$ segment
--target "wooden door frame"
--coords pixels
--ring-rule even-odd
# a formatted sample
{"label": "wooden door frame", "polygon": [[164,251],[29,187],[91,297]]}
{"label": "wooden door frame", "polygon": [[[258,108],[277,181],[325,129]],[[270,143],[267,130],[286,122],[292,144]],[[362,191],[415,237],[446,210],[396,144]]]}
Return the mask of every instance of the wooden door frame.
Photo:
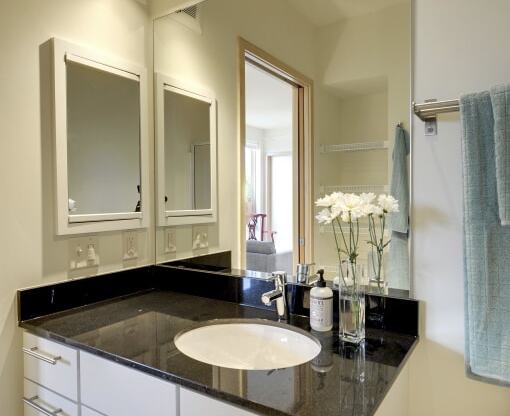
{"label": "wooden door frame", "polygon": [[313,258],[313,197],[314,193],[313,184],[313,160],[314,156],[313,137],[313,80],[241,37],[238,37],[238,155],[238,254],[238,264],[241,269],[246,269],[246,240],[245,207],[244,199],[245,191],[245,170],[244,150],[246,142],[245,91],[245,63],[247,58],[270,73],[298,87],[298,99],[300,103],[297,116],[299,166],[305,167],[299,171],[298,184],[299,199],[298,214],[299,229],[301,233],[296,241],[304,240],[302,244],[298,244],[299,250],[298,258],[300,262],[311,263]]}

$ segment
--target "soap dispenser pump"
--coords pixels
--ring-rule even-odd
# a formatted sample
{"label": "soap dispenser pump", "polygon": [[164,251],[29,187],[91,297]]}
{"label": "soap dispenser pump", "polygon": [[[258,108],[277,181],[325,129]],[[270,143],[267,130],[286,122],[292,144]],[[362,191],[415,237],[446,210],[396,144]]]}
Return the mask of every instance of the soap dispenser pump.
{"label": "soap dispenser pump", "polygon": [[322,269],[318,271],[319,278],[315,287],[312,288],[310,292],[310,324],[313,330],[322,332],[331,330],[333,326],[333,292],[331,288],[327,287],[324,278],[324,270]]}

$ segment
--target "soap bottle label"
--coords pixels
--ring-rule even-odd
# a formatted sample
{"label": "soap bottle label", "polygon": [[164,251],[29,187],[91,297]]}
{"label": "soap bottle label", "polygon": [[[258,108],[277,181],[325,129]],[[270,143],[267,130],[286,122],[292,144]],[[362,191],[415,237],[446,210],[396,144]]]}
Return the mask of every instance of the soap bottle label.
{"label": "soap bottle label", "polygon": [[333,297],[329,297],[327,298],[310,296],[310,324],[313,329],[320,328],[328,329],[332,326],[333,308]]}

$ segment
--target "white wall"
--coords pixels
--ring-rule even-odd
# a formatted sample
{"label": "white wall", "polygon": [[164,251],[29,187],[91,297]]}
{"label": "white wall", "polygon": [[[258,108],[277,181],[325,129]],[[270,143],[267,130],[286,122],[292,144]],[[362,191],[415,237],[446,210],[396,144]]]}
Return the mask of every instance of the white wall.
{"label": "white wall", "polygon": [[[464,313],[463,290],[462,217],[462,192],[460,127],[458,114],[440,117],[438,137],[424,137],[423,123],[414,118],[413,159],[413,219],[414,246],[413,255],[415,296],[422,301],[421,341],[411,360],[410,416],[462,415],[467,416],[484,415],[505,416],[510,415],[510,389],[490,385],[468,379],[464,372]],[[462,93],[484,90],[494,84],[510,82],[510,55],[508,51],[510,3],[506,0],[416,0],[414,40],[415,67],[414,74],[415,100],[419,102],[428,98],[447,99],[456,98]]]}
{"label": "white wall", "polygon": [[[151,30],[145,6],[133,0],[18,0],[0,2],[0,49],[2,56],[0,70],[0,183],[1,194],[0,241],[0,411],[2,415],[21,416],[22,376],[21,338],[17,323],[15,293],[21,287],[66,279],[70,276],[68,266],[69,238],[55,237],[53,219],[52,152],[51,146],[50,103],[42,98],[49,92],[49,81],[45,78],[40,79],[40,46],[54,36],[95,48],[145,66],[153,60],[150,53]],[[128,264],[122,262],[122,233],[103,233],[99,239],[100,268],[94,274],[154,261],[151,232],[140,231],[139,260]],[[153,100],[149,97],[149,107]]]}

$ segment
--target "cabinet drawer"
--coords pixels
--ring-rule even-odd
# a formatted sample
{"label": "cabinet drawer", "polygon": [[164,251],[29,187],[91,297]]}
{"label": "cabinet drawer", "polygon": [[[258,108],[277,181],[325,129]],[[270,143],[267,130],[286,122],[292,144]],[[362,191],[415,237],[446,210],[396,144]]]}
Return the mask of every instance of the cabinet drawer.
{"label": "cabinet drawer", "polygon": [[109,416],[177,416],[176,386],[174,384],[88,353],[80,352],[80,369],[81,403]]}
{"label": "cabinet drawer", "polygon": [[26,379],[24,381],[24,416],[46,416],[54,414],[57,416],[78,416],[78,405],[58,395]]}
{"label": "cabinet drawer", "polygon": [[81,416],[104,416],[84,406],[81,406]]}
{"label": "cabinet drawer", "polygon": [[201,416],[205,415],[210,416],[256,416],[256,414],[237,407],[186,389],[184,388],[180,388],[180,416]]}
{"label": "cabinet drawer", "polygon": [[74,401],[78,401],[78,373],[77,368],[78,352],[72,348],[64,346],[55,342],[35,336],[27,332],[24,332],[23,348],[24,362],[24,374],[26,378],[60,394]]}

